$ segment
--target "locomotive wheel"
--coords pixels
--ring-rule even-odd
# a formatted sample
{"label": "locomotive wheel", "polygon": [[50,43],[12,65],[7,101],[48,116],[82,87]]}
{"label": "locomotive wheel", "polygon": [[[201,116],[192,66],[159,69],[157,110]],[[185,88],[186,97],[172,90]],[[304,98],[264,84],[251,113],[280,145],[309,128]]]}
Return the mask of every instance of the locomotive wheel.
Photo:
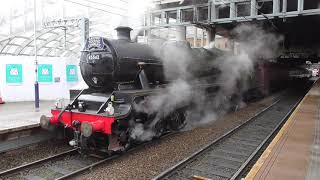
{"label": "locomotive wheel", "polygon": [[82,135],[80,137],[80,143],[79,141],[80,148],[78,148],[78,152],[81,154],[85,154],[84,155],[89,153],[89,138],[85,137]]}
{"label": "locomotive wheel", "polygon": [[185,118],[186,120],[185,113],[184,111],[175,111],[169,115],[167,119],[167,121],[171,130],[173,131],[177,131],[183,128],[186,125]]}
{"label": "locomotive wheel", "polygon": [[122,146],[121,150],[119,151],[124,152],[125,152],[129,150],[132,146],[133,145],[133,141],[129,134],[129,131],[125,132],[124,134],[120,135],[119,139],[120,143]]}
{"label": "locomotive wheel", "polygon": [[161,120],[159,120],[155,125],[154,130],[155,128],[155,138],[160,138],[163,134],[165,130],[164,122]]}

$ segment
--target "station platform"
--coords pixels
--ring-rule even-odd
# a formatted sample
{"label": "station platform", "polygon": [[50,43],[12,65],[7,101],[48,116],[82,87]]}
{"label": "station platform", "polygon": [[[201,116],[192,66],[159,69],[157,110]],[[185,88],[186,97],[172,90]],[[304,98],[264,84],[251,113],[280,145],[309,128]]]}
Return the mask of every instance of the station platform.
{"label": "station platform", "polygon": [[286,179],[295,180],[306,179],[310,180],[315,179],[320,179],[320,80],[317,80],[287,121],[269,145],[247,175],[245,179],[252,180],[250,179],[259,180],[265,179],[275,180]]}
{"label": "station platform", "polygon": [[0,107],[0,135],[3,134],[22,130],[37,127],[39,127],[40,116],[44,114],[45,115],[50,115],[50,111],[53,106],[54,106],[54,102],[52,101],[41,101],[40,104],[40,108],[38,112],[35,112],[34,103],[35,102],[18,102],[1,104]]}

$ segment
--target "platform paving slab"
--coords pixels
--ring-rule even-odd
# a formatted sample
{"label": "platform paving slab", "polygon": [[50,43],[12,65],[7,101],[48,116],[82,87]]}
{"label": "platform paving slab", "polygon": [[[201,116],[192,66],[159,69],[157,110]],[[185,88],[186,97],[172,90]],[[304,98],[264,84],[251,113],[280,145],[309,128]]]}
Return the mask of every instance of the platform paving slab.
{"label": "platform paving slab", "polygon": [[40,116],[43,115],[50,115],[50,111],[51,109],[54,105],[54,101],[41,101],[40,104],[40,108],[38,112],[36,112],[34,106],[34,102],[18,102],[1,104],[0,107],[0,135],[3,134],[11,132],[18,131],[35,127],[39,127]]}

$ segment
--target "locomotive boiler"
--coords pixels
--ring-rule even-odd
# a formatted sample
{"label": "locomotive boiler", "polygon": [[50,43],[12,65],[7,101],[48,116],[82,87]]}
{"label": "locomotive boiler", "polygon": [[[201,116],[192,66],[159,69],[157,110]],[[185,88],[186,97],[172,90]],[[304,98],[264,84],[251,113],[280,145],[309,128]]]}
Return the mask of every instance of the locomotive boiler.
{"label": "locomotive boiler", "polygon": [[116,28],[118,35],[118,40],[113,40],[100,37],[93,37],[89,38],[84,49],[81,54],[80,65],[82,75],[84,80],[90,88],[111,91],[115,89],[115,87],[121,84],[133,82],[137,80],[139,74],[143,70],[150,83],[163,83],[164,81],[163,68],[159,58],[155,57],[153,51],[149,46],[131,42],[130,35],[131,28],[127,27],[120,27]]}

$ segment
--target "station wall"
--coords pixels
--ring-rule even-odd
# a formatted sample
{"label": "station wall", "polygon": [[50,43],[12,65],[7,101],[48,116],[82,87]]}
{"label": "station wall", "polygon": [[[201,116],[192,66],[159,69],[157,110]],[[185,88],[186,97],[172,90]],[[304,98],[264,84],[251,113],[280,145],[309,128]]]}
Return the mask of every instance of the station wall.
{"label": "station wall", "polygon": [[[34,101],[34,86],[35,76],[34,57],[30,56],[0,56],[0,93],[4,101],[9,102],[30,101]],[[81,81],[81,77],[79,69],[78,63],[73,61],[66,58],[56,57],[38,57],[38,64],[43,64],[48,65],[49,69],[51,69],[50,76],[53,78],[45,79],[47,77],[43,77],[42,81],[47,81],[49,82],[39,82],[39,88],[40,100],[54,100],[63,98],[68,100],[70,96],[69,89],[77,85]],[[18,70],[21,66],[21,78],[15,79],[8,79],[8,66],[12,65],[17,67]],[[70,67],[76,68],[77,77],[72,78],[70,83],[70,76],[67,83],[67,65],[75,65]]]}

